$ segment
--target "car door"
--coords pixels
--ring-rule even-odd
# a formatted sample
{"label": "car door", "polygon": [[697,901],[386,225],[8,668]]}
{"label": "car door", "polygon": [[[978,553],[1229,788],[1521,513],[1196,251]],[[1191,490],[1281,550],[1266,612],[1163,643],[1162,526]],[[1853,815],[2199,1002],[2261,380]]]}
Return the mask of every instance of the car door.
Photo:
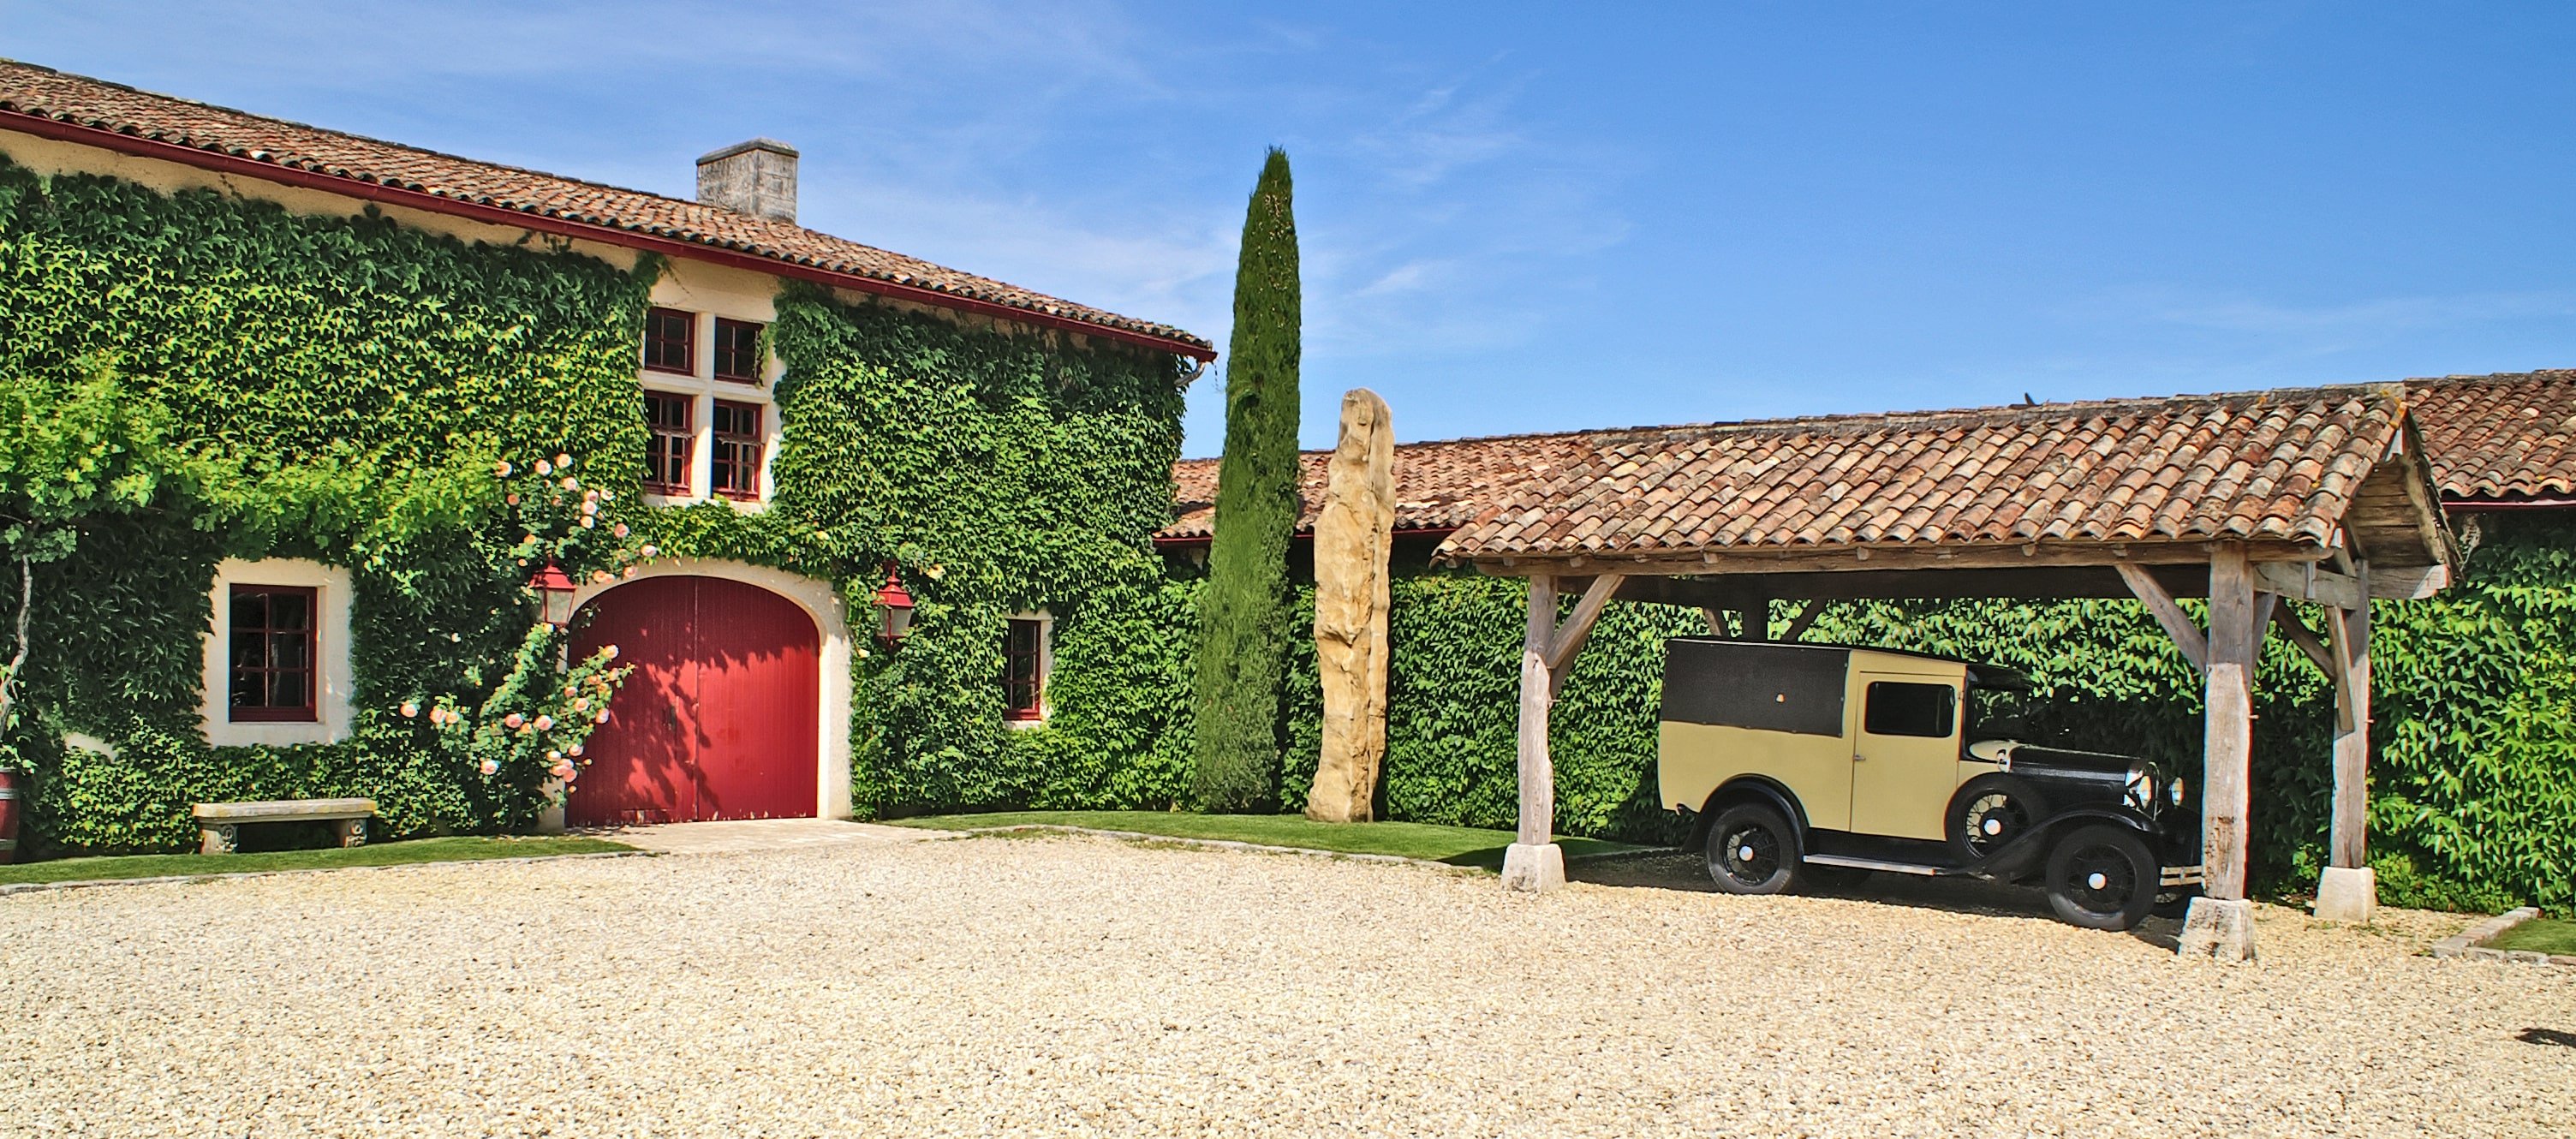
{"label": "car door", "polygon": [[1854,736],[1851,830],[1856,833],[1930,840],[1943,839],[1947,804],[1958,783],[1960,697],[1958,682],[1930,676],[1855,671],[1853,686],[1859,696],[1858,729]]}

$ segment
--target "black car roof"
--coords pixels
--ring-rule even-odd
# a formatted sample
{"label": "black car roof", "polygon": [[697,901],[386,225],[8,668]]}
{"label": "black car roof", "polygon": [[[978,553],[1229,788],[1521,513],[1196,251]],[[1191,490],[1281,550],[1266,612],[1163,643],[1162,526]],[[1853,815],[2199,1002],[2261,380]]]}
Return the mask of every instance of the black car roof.
{"label": "black car roof", "polygon": [[1761,645],[1768,648],[1813,649],[1836,651],[1865,651],[1966,665],[1973,673],[1972,681],[1982,686],[2029,687],[2031,683],[2027,674],[2013,668],[1954,655],[1862,644],[1802,642],[1750,642],[1710,636],[1683,636],[1667,640],[1722,644]]}

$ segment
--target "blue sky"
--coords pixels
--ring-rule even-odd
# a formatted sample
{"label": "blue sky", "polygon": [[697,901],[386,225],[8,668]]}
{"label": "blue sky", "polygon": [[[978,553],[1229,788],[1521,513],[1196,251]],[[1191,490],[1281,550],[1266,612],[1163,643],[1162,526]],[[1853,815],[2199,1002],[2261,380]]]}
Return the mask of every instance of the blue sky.
{"label": "blue sky", "polygon": [[[820,229],[1226,340],[1235,232],[1265,145],[1287,146],[1295,165],[1306,281],[1306,443],[1329,446],[1340,392],[1365,385],[1388,397],[1401,439],[1589,427],[2274,386],[2576,364],[2576,10],[2564,6],[2277,3],[2130,6],[2049,4],[1261,5],[1099,0],[877,4],[446,4],[0,0],[0,55],[437,149],[686,196],[696,154],[759,133],[803,149],[803,221]],[[1188,451],[1212,454],[1221,438],[1221,371],[1192,392]]]}

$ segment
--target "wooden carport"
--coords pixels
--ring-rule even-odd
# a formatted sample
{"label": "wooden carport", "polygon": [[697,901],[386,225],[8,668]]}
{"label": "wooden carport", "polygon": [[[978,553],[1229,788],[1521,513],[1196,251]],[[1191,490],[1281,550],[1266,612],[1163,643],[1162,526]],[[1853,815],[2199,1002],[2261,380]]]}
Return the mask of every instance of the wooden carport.
{"label": "wooden carport", "polygon": [[[2185,943],[2237,959],[2252,952],[2246,894],[2252,667],[2266,630],[2278,626],[2334,681],[2338,700],[2330,861],[2364,886],[2369,703],[2369,599],[2423,597],[2447,585],[2456,554],[2399,386],[2389,385],[1645,429],[1590,434],[1582,455],[1514,485],[1441,547],[1442,559],[1530,581],[1519,713],[1520,820],[1503,879],[1509,889],[1543,890],[1563,882],[1562,855],[1551,842],[1554,801],[1547,729],[1550,706],[1601,610],[1613,598],[1703,608],[1716,634],[1769,638],[1774,603],[1798,603],[1781,635],[1794,640],[1823,606],[1838,600],[2136,597],[2204,677],[2207,710],[2202,782],[2207,901],[2195,904]],[[2177,599],[2208,598],[2206,629]],[[2321,610],[2323,629],[2308,625],[2299,604]],[[1560,593],[1580,596],[1560,621]]]}

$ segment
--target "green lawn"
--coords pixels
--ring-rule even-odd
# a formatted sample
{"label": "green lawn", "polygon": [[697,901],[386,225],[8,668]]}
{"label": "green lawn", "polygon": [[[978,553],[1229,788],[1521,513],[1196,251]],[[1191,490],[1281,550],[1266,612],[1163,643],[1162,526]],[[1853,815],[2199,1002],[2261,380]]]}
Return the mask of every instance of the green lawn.
{"label": "green lawn", "polygon": [[372,844],[355,848],[253,852],[224,855],[148,855],[74,858],[0,866],[0,885],[264,871],[502,859],[633,850],[625,844],[594,838],[546,836],[520,837],[461,836]]}
{"label": "green lawn", "polygon": [[[888,820],[894,825],[949,830],[1046,825],[1133,832],[1178,838],[1221,840],[1345,853],[1385,854],[1498,870],[1512,834],[1507,831],[1401,822],[1341,824],[1318,823],[1293,815],[1213,815],[1152,811],[1031,811],[933,816]],[[1613,842],[1559,836],[1557,840],[1569,856],[1624,852],[1643,848]]]}
{"label": "green lawn", "polygon": [[2576,920],[2536,918],[2517,925],[2489,943],[2489,948],[2576,955]]}

